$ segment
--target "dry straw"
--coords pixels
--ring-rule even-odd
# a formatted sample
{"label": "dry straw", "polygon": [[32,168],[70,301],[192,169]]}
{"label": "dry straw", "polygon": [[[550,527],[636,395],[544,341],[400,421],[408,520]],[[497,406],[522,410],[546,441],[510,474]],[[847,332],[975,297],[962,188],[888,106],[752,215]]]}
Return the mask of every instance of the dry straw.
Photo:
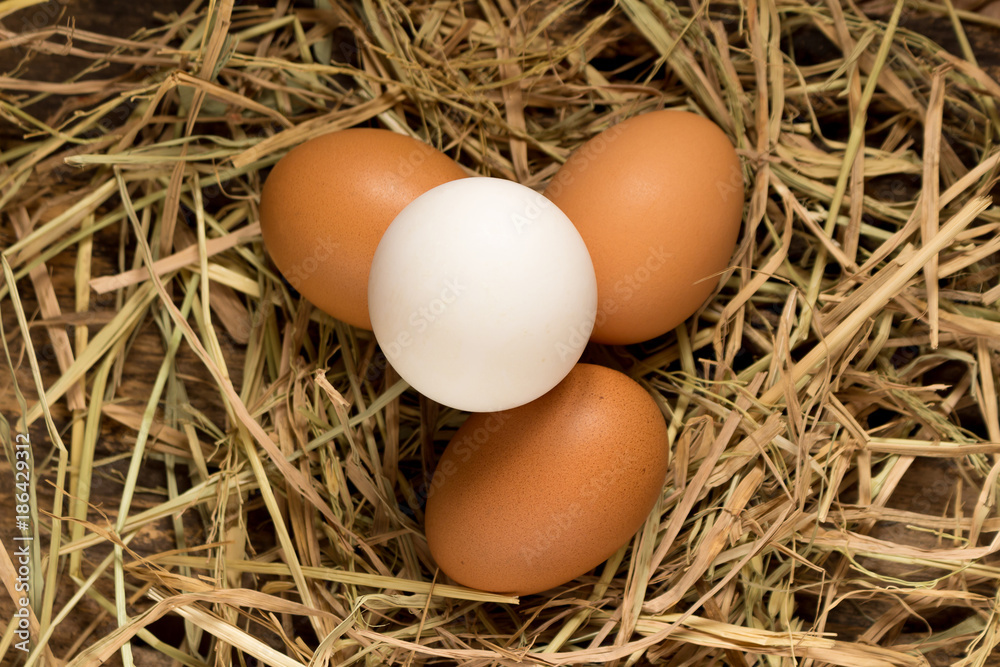
{"label": "dry straw", "polygon": [[[977,64],[966,32],[1000,27],[949,3],[847,3],[621,0],[617,3],[317,1],[315,9],[197,1],[127,39],[100,35],[58,23],[24,34],[0,28],[0,47],[30,60],[42,53],[78,56],[87,66],[66,82],[30,80],[22,64],[0,76],[0,111],[12,140],[0,147],[3,282],[0,291],[5,361],[15,370],[0,379],[7,488],[16,432],[33,439],[30,653],[20,652],[11,614],[0,631],[0,663],[34,665],[353,665],[843,665],[853,667],[996,664],[1000,631],[998,354],[1000,349],[1000,216],[989,200],[1000,162],[996,101],[1000,88]],[[670,427],[672,465],[662,498],[639,534],[597,570],[556,590],[519,600],[453,586],[432,564],[421,530],[423,489],[436,457],[464,416],[421,399],[385,363],[369,333],[344,327],[296,296],[269,265],[259,234],[257,207],[263,173],[292,146],[322,133],[359,125],[386,127],[437,146],[474,173],[507,178],[541,189],[576,146],[625,117],[666,106],[705,114],[725,129],[744,158],[747,205],[740,245],[713,298],[680,330],[643,346],[589,350],[589,359],[621,368],[652,392]],[[5,524],[0,581],[15,600],[12,524]],[[959,46],[957,57],[909,27],[934,24]],[[41,0],[4,0],[0,19],[41,4]]]}

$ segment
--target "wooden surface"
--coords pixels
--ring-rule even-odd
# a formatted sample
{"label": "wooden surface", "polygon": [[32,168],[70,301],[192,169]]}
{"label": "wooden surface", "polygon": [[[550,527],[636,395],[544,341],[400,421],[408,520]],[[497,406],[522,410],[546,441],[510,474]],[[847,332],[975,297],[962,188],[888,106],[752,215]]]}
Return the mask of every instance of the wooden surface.
{"label": "wooden surface", "polygon": [[[125,37],[142,27],[157,24],[152,12],[182,11],[187,2],[175,0],[148,3],[131,0],[66,0],[23,11],[4,20],[5,28],[17,31],[73,21],[78,28]],[[943,515],[952,510],[957,476],[948,460],[919,459],[889,503],[894,507]],[[91,502],[112,520],[119,502],[123,479],[135,432],[104,418],[96,456],[102,463],[93,476]],[[116,402],[141,410],[163,353],[161,337],[153,322],[146,322],[130,348],[126,365],[116,369]],[[64,655],[92,622],[97,624],[95,636],[105,636],[115,624],[91,598],[84,598],[50,643],[56,656]],[[192,379],[191,405],[218,424],[224,424],[224,414],[217,402],[217,392],[188,346],[182,345],[177,358],[178,371]],[[2,328],[14,355],[17,381],[30,406],[37,398],[14,313],[3,303]],[[26,79],[63,81],[84,63],[70,57],[38,56],[17,74]],[[68,251],[47,264],[63,314],[74,312],[74,254]],[[95,237],[93,276],[119,272],[119,229],[110,227]],[[860,600],[848,600],[838,607],[839,615],[827,625],[831,632],[876,617],[884,611]],[[987,70],[995,77],[1000,71],[1000,49],[993,33],[986,30],[970,29],[970,38]],[[39,360],[42,377],[48,383],[60,375],[47,331],[37,326],[31,329],[31,340]],[[7,545],[14,531],[9,467],[5,460],[0,466],[0,536]],[[143,532],[130,547],[141,554],[172,548],[172,527],[166,520]],[[134,510],[159,501],[159,497],[142,493],[142,489],[162,489],[166,483],[163,468],[145,467],[133,506]],[[908,25],[923,31],[958,53],[957,43],[947,22],[909,16]],[[0,412],[13,424],[20,412],[8,372],[0,373]],[[92,335],[115,312],[114,300],[93,295],[92,306],[87,316]],[[54,447],[41,419],[29,429],[37,462],[53,455]],[[245,347],[226,337],[224,348],[237,387],[240,383],[239,371]],[[168,616],[151,627],[165,641],[176,640],[183,627],[177,617]],[[171,664],[158,652],[150,649],[135,641],[137,664],[152,667]],[[63,399],[52,407],[54,419],[67,441],[71,415]],[[25,280],[20,295],[29,318],[39,318],[37,298]],[[38,482],[40,508],[52,508],[53,496],[45,479]],[[946,607],[927,622],[946,626],[960,620]],[[14,237],[10,219],[5,215],[0,226],[0,246],[10,244]],[[52,97],[32,110],[43,118],[63,101]],[[71,582],[59,590],[55,607],[59,610],[77,588]],[[107,555],[107,546],[88,549],[84,558],[92,565]],[[7,71],[16,63],[16,54],[0,51],[0,70]],[[10,619],[11,600],[0,594],[0,619]],[[267,530],[256,530],[257,548],[267,548],[269,537]],[[875,537],[893,531],[892,524],[879,525],[872,533]],[[13,128],[0,122],[0,141],[12,134]],[[935,545],[939,538],[927,533],[925,546]],[[915,621],[910,629],[918,638],[923,628]],[[800,614],[808,623],[808,605],[800,605]],[[192,525],[190,539],[205,539]],[[966,512],[971,514],[972,498],[965,497]],[[90,519],[101,522],[100,512],[94,511]],[[125,73],[125,66],[112,73]]]}

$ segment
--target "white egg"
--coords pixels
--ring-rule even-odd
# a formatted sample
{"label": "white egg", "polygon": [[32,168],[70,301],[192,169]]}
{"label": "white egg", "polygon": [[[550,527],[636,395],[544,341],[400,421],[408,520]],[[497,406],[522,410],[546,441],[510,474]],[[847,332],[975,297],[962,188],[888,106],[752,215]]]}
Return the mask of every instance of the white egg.
{"label": "white egg", "polygon": [[530,402],[558,384],[576,364],[593,330],[597,303],[596,279],[590,255],[579,233],[565,214],[545,197],[524,186],[501,179],[478,177],[453,181],[428,190],[403,209],[386,230],[375,253],[368,280],[369,312],[375,337],[393,367],[412,387],[435,401],[454,408],[476,412],[504,410]]}

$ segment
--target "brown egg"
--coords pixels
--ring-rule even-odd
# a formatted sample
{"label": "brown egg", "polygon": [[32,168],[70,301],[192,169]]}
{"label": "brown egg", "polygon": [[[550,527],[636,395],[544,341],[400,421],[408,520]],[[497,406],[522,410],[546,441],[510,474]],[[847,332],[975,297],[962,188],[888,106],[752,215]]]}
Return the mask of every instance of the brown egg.
{"label": "brown egg", "polygon": [[629,540],[642,525],[662,490],[669,458],[666,423],[656,403],[640,385],[622,373],[600,366],[579,363],[560,384],[537,400],[509,411],[472,414],[451,440],[434,471],[426,508],[425,527],[430,551],[440,568],[459,584],[483,590],[524,595],[559,586],[593,569]]}
{"label": "brown egg", "polygon": [[264,244],[281,273],[307,300],[334,317],[360,328],[371,329],[367,303],[367,280],[374,252],[385,230],[401,210],[423,192],[466,175],[458,164],[432,147],[412,138],[383,129],[355,128],[319,136],[294,148],[275,165],[261,190],[260,219]]}
{"label": "brown egg", "polygon": [[739,158],[727,136],[715,123],[689,112],[663,110],[635,116],[599,134],[574,152],[553,178],[545,193],[573,221],[590,251],[598,282],[598,312],[592,340],[599,343],[626,344],[649,340],[674,328],[694,313],[718,285],[718,274],[727,268],[739,233],[744,200],[744,186]]}

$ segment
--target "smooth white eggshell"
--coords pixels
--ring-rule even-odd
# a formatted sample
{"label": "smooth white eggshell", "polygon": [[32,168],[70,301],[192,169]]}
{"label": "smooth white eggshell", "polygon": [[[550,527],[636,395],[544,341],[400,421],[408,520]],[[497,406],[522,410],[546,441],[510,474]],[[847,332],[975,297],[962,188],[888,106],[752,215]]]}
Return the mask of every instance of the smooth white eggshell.
{"label": "smooth white eggshell", "polygon": [[427,397],[451,407],[476,412],[504,410],[528,403],[554,387],[568,374],[581,355],[593,329],[597,303],[597,286],[591,258],[579,233],[560,208],[526,186],[500,179],[480,177],[453,181],[431,189],[410,203],[390,224],[376,250],[368,281],[369,312],[376,339],[399,375]]}

